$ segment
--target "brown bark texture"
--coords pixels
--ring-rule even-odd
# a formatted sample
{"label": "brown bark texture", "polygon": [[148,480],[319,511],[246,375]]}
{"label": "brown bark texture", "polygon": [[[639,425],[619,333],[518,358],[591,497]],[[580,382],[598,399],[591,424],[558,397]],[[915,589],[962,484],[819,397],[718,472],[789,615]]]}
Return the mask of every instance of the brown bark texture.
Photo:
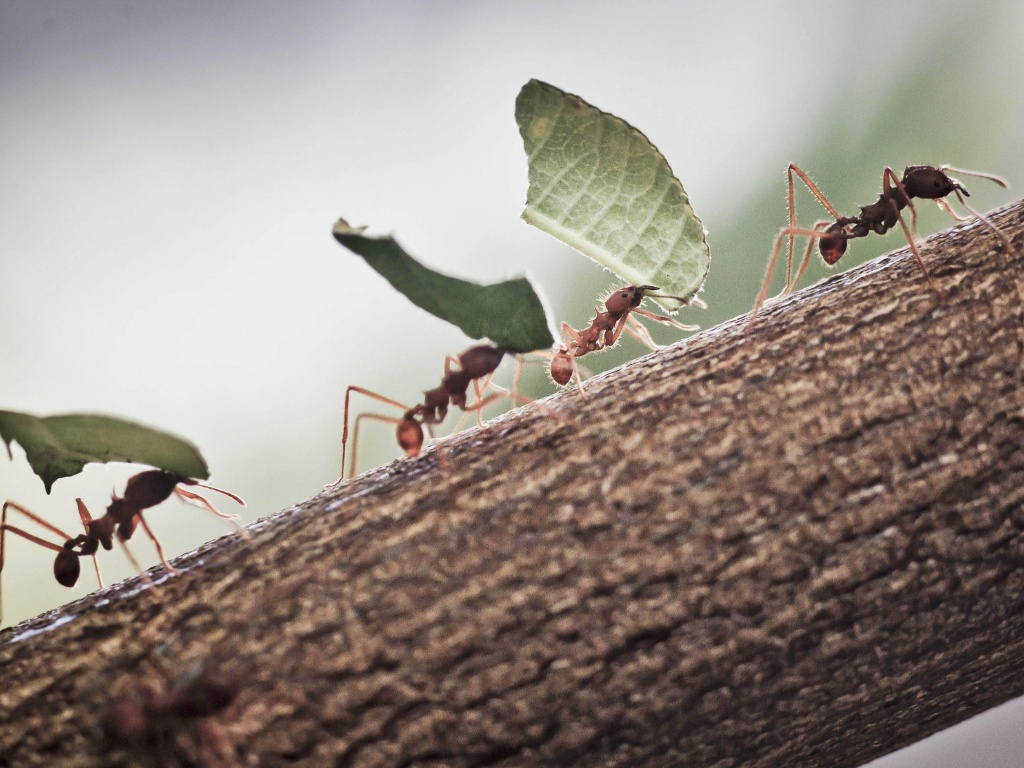
{"label": "brown bark texture", "polygon": [[[182,573],[146,588],[131,580],[0,634],[0,766],[212,765],[399,767],[569,766],[856,766],[1024,693],[1024,203],[992,215],[1014,246],[1010,251],[981,223],[962,225],[927,240],[921,251],[942,296],[932,293],[907,248],[851,270],[764,309],[747,343],[741,317],[587,382],[588,397],[571,389],[445,441],[446,474],[435,451],[388,465],[251,526],[248,542],[229,535],[175,561]],[[230,680],[236,697],[209,717],[168,713],[173,691],[209,674]],[[152,688],[139,748],[106,747],[101,723],[141,685]]]}

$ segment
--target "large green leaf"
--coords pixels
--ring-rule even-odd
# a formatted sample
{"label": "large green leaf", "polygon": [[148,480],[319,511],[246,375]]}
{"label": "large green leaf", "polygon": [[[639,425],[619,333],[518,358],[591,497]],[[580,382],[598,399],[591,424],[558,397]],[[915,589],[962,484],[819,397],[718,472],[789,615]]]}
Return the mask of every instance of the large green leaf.
{"label": "large green leaf", "polygon": [[[529,165],[529,186],[523,219],[602,264],[630,285],[656,285],[661,293],[689,300],[702,288],[711,260],[702,224],[691,207],[683,187],[660,152],[640,131],[618,117],[600,111],[579,97],[533,79],[524,86],[516,99],[516,118],[524,143]],[[675,312],[683,303],[662,298],[655,300],[668,311]]]}
{"label": "large green leaf", "polygon": [[483,285],[448,276],[425,267],[407,254],[392,237],[369,237],[362,234],[364,228],[353,228],[343,219],[339,219],[332,231],[338,242],[366,260],[368,264],[415,304],[430,313],[457,326],[473,339],[487,338],[511,353],[521,353],[550,348],[554,342],[544,305],[530,281],[524,277],[489,285]]}
{"label": "large green leaf", "polygon": [[10,444],[16,441],[22,446],[33,469],[42,480],[48,494],[56,480],[78,474],[87,463],[125,462],[145,464],[187,478],[203,480],[209,477],[208,467],[196,447],[183,439],[139,424],[108,416],[85,414],[72,414],[44,417],[8,411],[0,411],[0,437],[10,453]]}

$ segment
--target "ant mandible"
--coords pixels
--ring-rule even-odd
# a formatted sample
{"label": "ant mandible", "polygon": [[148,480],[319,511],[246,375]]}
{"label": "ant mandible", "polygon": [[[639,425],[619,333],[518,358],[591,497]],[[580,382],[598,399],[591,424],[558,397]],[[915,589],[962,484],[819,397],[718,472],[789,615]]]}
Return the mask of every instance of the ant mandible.
{"label": "ant mandible", "polygon": [[[788,188],[789,226],[783,229],[777,237],[769,262],[765,279],[754,305],[746,331],[748,337],[759,309],[766,299],[784,239],[788,238],[786,283],[778,297],[794,292],[809,263],[815,240],[822,259],[829,266],[835,265],[844,254],[849,240],[864,237],[871,233],[884,234],[899,224],[905,233],[912,252],[930,288],[939,293],[926,268],[917,245],[917,212],[911,198],[935,200],[937,206],[948,213],[957,221],[967,221],[972,218],[959,216],[945,198],[953,193],[967,211],[995,232],[1009,251],[1011,246],[1006,236],[984,215],[970,207],[963,198],[970,195],[960,181],[948,175],[947,171],[987,179],[1007,189],[1007,182],[995,175],[970,171],[949,166],[908,166],[901,180],[889,166],[883,170],[883,190],[876,202],[860,208],[859,216],[845,217],[840,215],[805,172],[791,162],[787,170]],[[835,219],[818,221],[810,230],[796,226],[794,174],[798,176],[810,191]],[[807,248],[794,276],[793,265],[794,240],[798,235],[810,238]],[[909,228],[901,212],[905,207],[911,210],[911,224]]]}
{"label": "ant mandible", "polygon": [[[177,487],[181,485],[196,486],[224,494],[243,506],[245,501],[230,492],[161,470],[153,469],[136,474],[128,480],[122,497],[114,496],[104,515],[94,519],[81,499],[75,499],[85,532],[73,537],[17,503],[8,500],[3,506],[0,516],[0,575],[4,567],[6,534],[10,532],[43,547],[57,552],[53,568],[55,578],[62,586],[71,587],[76,584],[81,572],[80,557],[92,557],[100,588],[104,585],[96,555],[100,547],[108,551],[112,549],[115,535],[135,568],[141,572],[141,568],[126,544],[140,523],[154,544],[162,563],[170,574],[178,571],[167,562],[162,546],[142,514],[144,510],[160,504],[174,493],[187,502],[201,506],[221,518],[230,520],[244,536],[244,531],[234,521],[238,516],[221,513],[199,494]],[[7,522],[8,509],[16,511],[65,540],[63,545],[58,545],[30,533]],[[2,593],[0,593],[0,615],[2,615]]]}
{"label": "ant mandible", "polygon": [[[506,390],[484,397],[483,392],[486,386],[497,387],[489,380],[508,351],[497,345],[488,343],[471,347],[456,358],[450,355],[445,358],[444,376],[439,386],[425,393],[423,403],[410,408],[401,403],[362,387],[351,385],[347,387],[345,396],[341,475],[335,485],[344,479],[346,453],[348,444],[350,395],[355,392],[403,410],[404,414],[399,418],[364,412],[356,417],[353,435],[353,447],[349,476],[353,477],[356,470],[359,428],[362,418],[395,424],[397,441],[409,457],[418,456],[424,443],[424,426],[433,440],[434,436],[432,427],[444,421],[451,405],[468,413],[476,411],[478,423],[482,423],[481,410],[501,397],[510,397],[514,402],[521,399],[517,390],[522,364],[517,367],[512,391]],[[474,387],[477,401],[467,405],[467,393],[470,382]]]}
{"label": "ant mandible", "polygon": [[[605,309],[595,308],[596,314],[589,327],[581,330],[574,329],[566,322],[562,323],[563,344],[560,349],[552,358],[550,366],[551,377],[558,384],[565,387],[574,375],[583,393],[584,391],[576,361],[579,357],[615,345],[623,331],[632,336],[653,350],[662,348],[653,341],[648,330],[634,315],[638,315],[686,331],[698,330],[699,326],[683,324],[669,317],[649,312],[638,308],[646,297],[674,299],[687,304],[683,298],[653,294],[660,288],[648,285],[636,286],[624,286],[612,291],[604,303]],[[690,302],[703,307],[704,303],[698,299],[691,299]]]}

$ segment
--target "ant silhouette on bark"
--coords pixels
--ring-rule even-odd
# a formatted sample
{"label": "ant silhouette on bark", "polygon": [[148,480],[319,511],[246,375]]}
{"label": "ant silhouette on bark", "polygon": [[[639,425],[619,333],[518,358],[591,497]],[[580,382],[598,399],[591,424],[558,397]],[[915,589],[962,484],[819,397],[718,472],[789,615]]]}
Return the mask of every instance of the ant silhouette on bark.
{"label": "ant silhouette on bark", "polygon": [[[0,575],[4,568],[6,535],[9,532],[57,553],[53,569],[56,581],[67,588],[76,584],[81,572],[80,557],[92,557],[99,585],[104,586],[96,554],[100,547],[111,551],[115,535],[133,566],[146,578],[138,562],[126,544],[140,524],[154,544],[164,567],[173,574],[178,572],[166,559],[162,546],[141,512],[165,501],[173,492],[185,501],[203,507],[217,516],[232,522],[244,537],[246,532],[235,522],[238,516],[221,513],[199,494],[183,489],[179,485],[196,486],[224,494],[244,507],[244,500],[230,492],[161,470],[155,469],[141,472],[128,479],[123,497],[114,496],[104,515],[94,519],[82,499],[76,499],[79,513],[85,532],[73,537],[17,503],[9,500],[4,504],[0,516]],[[14,510],[65,540],[63,546],[53,543],[8,523],[7,514],[9,509]],[[0,615],[2,615],[2,593],[0,593]]]}
{"label": "ant silhouette on bark", "polygon": [[[778,236],[769,260],[765,279],[754,305],[746,331],[748,338],[760,308],[765,301],[778,260],[783,240],[788,238],[786,284],[775,299],[794,292],[809,263],[815,240],[823,261],[830,266],[836,264],[844,254],[849,240],[864,237],[871,233],[884,234],[899,224],[905,233],[912,252],[929,286],[937,294],[941,294],[930,277],[918,248],[917,213],[911,198],[929,199],[959,222],[977,219],[993,230],[1009,251],[1011,247],[1007,238],[984,215],[970,207],[963,198],[970,195],[960,181],[948,175],[947,171],[987,179],[1004,188],[1008,186],[1004,180],[994,175],[955,168],[951,166],[908,166],[901,180],[889,166],[884,169],[882,180],[883,189],[877,201],[861,208],[859,216],[841,216],[805,172],[791,162],[787,170],[789,223]],[[794,173],[798,176],[810,191],[833,217],[835,221],[821,220],[808,229],[798,227],[796,223]],[[809,237],[807,248],[795,274],[793,270],[794,241],[797,236]],[[946,199],[952,193],[972,216],[964,217],[957,214]],[[911,223],[909,228],[901,212],[907,207],[911,213]]]}
{"label": "ant silhouette on bark", "polygon": [[[108,702],[98,721],[103,733],[102,749],[106,753],[119,752],[139,765],[238,768],[246,763],[225,724],[233,717],[236,701],[259,698],[262,704],[276,710],[279,703],[301,708],[308,703],[304,695],[276,689],[277,676],[273,667],[252,664],[251,654],[241,652],[242,645],[264,634],[254,627],[253,616],[259,611],[262,622],[274,621],[272,614],[277,605],[291,616],[290,599],[312,583],[308,571],[281,581],[274,579],[264,586],[251,581],[226,617],[227,607],[217,612],[217,626],[207,628],[191,653],[176,645],[155,620],[135,636],[145,653],[137,654],[135,643],[120,650],[120,663],[133,668],[112,685],[107,679],[94,681]],[[289,653],[278,641],[271,646],[280,657]],[[218,594],[212,594],[209,603],[218,604]]]}
{"label": "ant silhouette on bark", "polygon": [[[424,443],[424,426],[432,439],[436,438],[432,428],[445,420],[450,406],[455,406],[467,413],[476,412],[478,423],[482,424],[481,410],[497,399],[508,397],[514,402],[531,402],[517,393],[522,361],[518,361],[512,391],[498,387],[489,380],[508,351],[497,345],[487,343],[471,347],[456,358],[450,355],[445,358],[445,371],[440,386],[425,392],[424,402],[411,408],[399,402],[362,387],[351,385],[347,387],[345,396],[341,475],[333,485],[341,483],[345,476],[345,463],[348,441],[350,395],[355,392],[405,411],[401,417],[391,417],[374,413],[361,413],[356,417],[353,435],[353,446],[349,477],[355,477],[360,421],[366,419],[395,424],[398,443],[409,457],[418,456]],[[472,382],[477,401],[467,404],[467,392]],[[501,390],[485,397],[483,393],[487,386]],[[439,462],[444,462],[443,455],[439,453]]]}
{"label": "ant silhouette on bark", "polygon": [[121,749],[138,758],[149,758],[159,765],[179,764],[177,758],[184,749],[184,738],[195,732],[203,765],[240,766],[230,741],[209,718],[226,711],[236,700],[242,688],[241,680],[207,659],[191,665],[178,675],[173,675],[164,664],[158,665],[159,679],[148,678],[121,687],[105,713],[102,723],[106,750]]}
{"label": "ant silhouette on bark", "polygon": [[550,366],[551,377],[558,384],[565,387],[575,375],[581,393],[585,393],[576,360],[580,357],[615,345],[624,331],[654,351],[661,348],[651,337],[649,331],[634,315],[639,315],[663,324],[687,331],[699,330],[699,326],[683,324],[670,317],[653,313],[639,308],[645,298],[668,298],[706,308],[704,301],[694,298],[687,301],[679,297],[661,296],[652,292],[660,289],[654,286],[643,285],[639,286],[624,286],[613,290],[605,300],[603,312],[599,307],[595,308],[596,314],[589,327],[581,330],[574,329],[566,322],[562,323],[563,344],[558,352],[553,355]]}

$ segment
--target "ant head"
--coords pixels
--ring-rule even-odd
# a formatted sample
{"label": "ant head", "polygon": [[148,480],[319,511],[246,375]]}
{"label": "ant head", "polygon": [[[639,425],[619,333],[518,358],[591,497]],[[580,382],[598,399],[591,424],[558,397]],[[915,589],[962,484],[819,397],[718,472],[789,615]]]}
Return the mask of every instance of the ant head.
{"label": "ant head", "polygon": [[54,562],[53,572],[56,579],[62,586],[71,587],[75,585],[80,575],[81,568],[79,560],[79,556],[71,547],[73,541],[65,542],[64,549],[58,552]]}
{"label": "ant head", "polygon": [[573,373],[573,369],[572,360],[566,348],[562,347],[552,358],[550,366],[550,374],[552,378],[558,385],[563,386],[567,385],[571,378]]}
{"label": "ant head", "polygon": [[906,192],[909,196],[923,199],[939,199],[947,196],[956,190],[969,197],[968,192],[959,181],[949,176],[942,170],[928,166],[912,166],[905,169],[902,183]]}
{"label": "ant head", "polygon": [[470,380],[480,378],[494,372],[502,360],[505,354],[505,350],[493,344],[481,344],[468,349],[459,356],[459,362],[464,373],[468,376]]}
{"label": "ant head", "polygon": [[613,291],[605,301],[606,310],[613,315],[621,315],[638,307],[643,300],[647,290],[658,290],[651,286],[624,286]]}
{"label": "ant head", "polygon": [[396,433],[397,441],[409,457],[419,456],[424,440],[424,435],[422,425],[409,413],[398,422]]}
{"label": "ant head", "polygon": [[184,478],[169,472],[161,470],[148,470],[137,474],[128,480],[125,488],[124,497],[125,502],[135,511],[149,508],[155,506],[168,498],[177,486]]}

